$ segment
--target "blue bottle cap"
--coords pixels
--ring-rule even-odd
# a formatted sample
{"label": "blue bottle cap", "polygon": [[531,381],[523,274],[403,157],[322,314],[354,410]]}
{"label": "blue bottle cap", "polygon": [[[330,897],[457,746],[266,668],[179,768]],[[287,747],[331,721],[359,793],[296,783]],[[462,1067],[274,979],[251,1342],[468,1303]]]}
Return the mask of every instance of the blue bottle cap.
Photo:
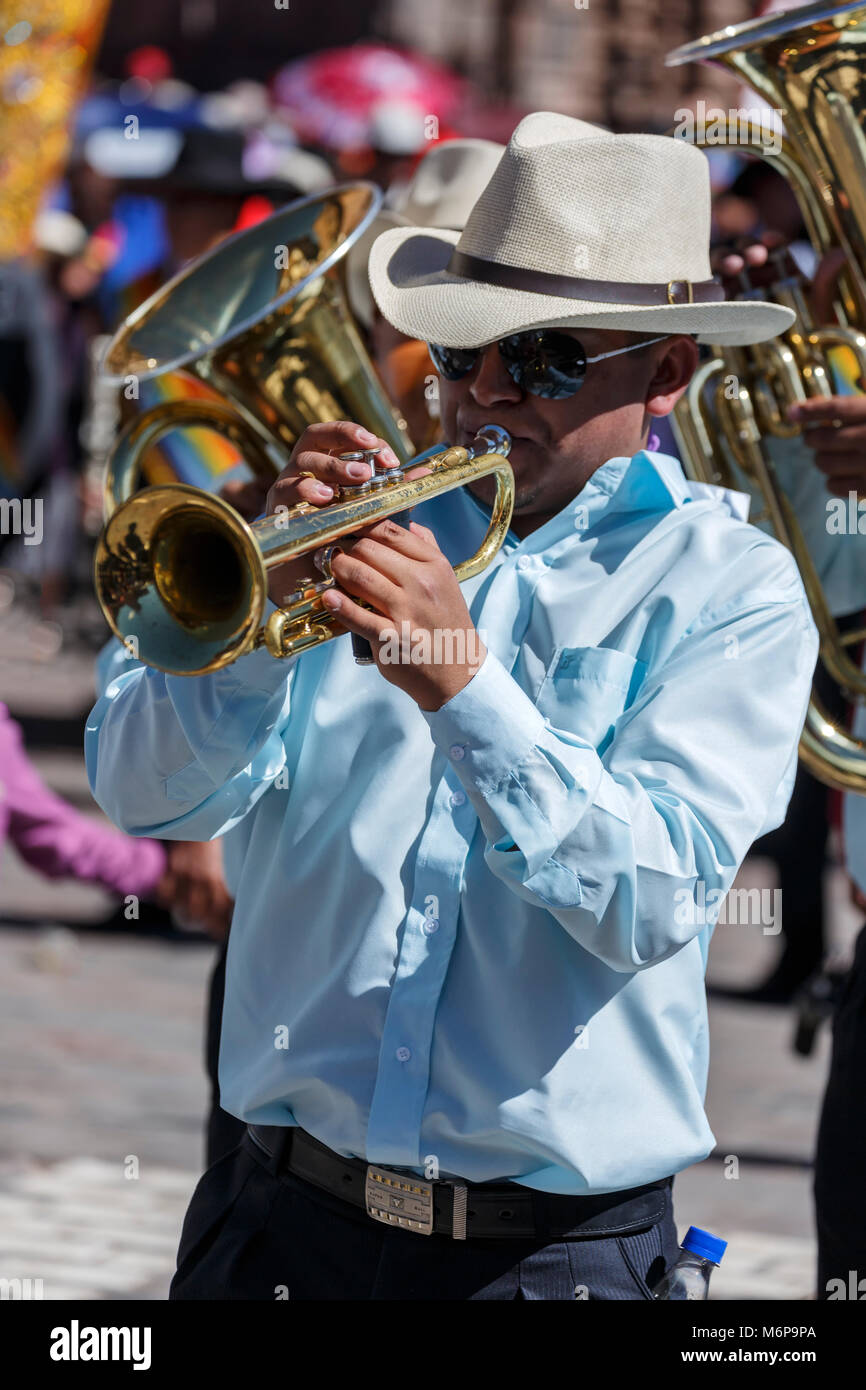
{"label": "blue bottle cap", "polygon": [[727,1241],[703,1229],[691,1226],[682,1242],[682,1248],[710,1261],[718,1266],[727,1246]]}

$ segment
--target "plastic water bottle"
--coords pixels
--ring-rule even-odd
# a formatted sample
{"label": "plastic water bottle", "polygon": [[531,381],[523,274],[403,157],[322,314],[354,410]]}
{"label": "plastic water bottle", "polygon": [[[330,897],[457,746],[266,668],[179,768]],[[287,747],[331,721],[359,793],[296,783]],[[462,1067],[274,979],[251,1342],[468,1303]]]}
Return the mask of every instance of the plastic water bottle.
{"label": "plastic water bottle", "polygon": [[663,1276],[651,1292],[657,1300],[707,1300],[710,1277],[713,1267],[719,1265],[727,1245],[726,1241],[707,1231],[691,1226],[682,1242],[680,1256],[675,1264]]}

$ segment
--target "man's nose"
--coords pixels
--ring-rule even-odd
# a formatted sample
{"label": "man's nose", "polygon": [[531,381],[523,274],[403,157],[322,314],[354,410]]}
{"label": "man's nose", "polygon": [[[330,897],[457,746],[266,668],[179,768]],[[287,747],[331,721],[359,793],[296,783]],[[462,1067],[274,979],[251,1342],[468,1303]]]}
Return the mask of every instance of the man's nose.
{"label": "man's nose", "polygon": [[493,405],[504,400],[516,401],[521,399],[522,392],[513,380],[507,370],[497,344],[494,343],[483,349],[479,365],[471,380],[470,392],[478,405],[484,407]]}

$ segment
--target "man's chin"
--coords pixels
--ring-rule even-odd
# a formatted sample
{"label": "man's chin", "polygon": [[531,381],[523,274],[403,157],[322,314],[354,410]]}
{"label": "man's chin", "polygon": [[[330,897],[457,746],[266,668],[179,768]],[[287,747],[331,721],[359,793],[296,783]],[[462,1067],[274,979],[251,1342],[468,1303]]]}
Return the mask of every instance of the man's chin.
{"label": "man's chin", "polygon": [[[513,516],[532,513],[538,497],[538,487],[529,481],[521,486],[519,479],[515,476],[515,498],[513,510]],[[489,509],[492,508],[495,495],[495,482],[487,477],[467,485],[470,492]]]}

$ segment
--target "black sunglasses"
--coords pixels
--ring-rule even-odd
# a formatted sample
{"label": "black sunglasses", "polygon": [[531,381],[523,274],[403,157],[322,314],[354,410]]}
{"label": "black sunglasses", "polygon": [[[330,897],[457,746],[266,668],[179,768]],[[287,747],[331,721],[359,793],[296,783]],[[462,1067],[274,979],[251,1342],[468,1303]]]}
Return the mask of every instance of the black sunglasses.
{"label": "black sunglasses", "polygon": [[[588,357],[579,340],[555,329],[529,329],[498,339],[499,352],[513,381],[526,393],[546,399],[564,399],[574,395],[582,384],[588,364],[616,356],[663,340],[664,335],[612,351]],[[456,381],[468,375],[476,366],[486,348],[452,348],[430,343],[428,347],[432,361],[442,376],[449,381]]]}

